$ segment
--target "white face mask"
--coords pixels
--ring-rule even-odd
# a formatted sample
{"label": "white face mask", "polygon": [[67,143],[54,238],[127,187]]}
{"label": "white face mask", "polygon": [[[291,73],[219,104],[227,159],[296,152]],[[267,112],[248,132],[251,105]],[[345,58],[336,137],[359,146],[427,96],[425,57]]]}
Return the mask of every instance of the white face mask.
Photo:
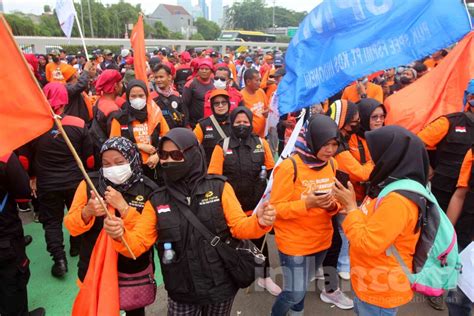
{"label": "white face mask", "polygon": [[132,175],[130,164],[122,164],[124,165],[120,165],[104,168],[102,168],[104,177],[113,183],[117,185],[119,185],[123,183],[129,179]]}
{"label": "white face mask", "polygon": [[134,109],[139,110],[143,109],[146,105],[146,99],[139,98],[135,98],[135,99],[130,100],[130,104]]}
{"label": "white face mask", "polygon": [[220,89],[225,90],[227,85],[225,81],[218,80],[214,80],[214,86],[216,89]]}

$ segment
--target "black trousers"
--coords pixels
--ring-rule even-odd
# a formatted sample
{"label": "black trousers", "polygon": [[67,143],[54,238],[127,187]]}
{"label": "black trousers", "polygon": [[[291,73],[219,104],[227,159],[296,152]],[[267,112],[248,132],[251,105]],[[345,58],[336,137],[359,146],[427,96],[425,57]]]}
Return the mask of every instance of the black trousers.
{"label": "black trousers", "polygon": [[[54,260],[66,259],[66,255],[64,249],[63,224],[64,210],[65,207],[69,208],[71,206],[75,192],[75,189],[66,189],[68,190],[59,191],[39,192],[38,196],[39,208],[39,219],[43,226],[45,233],[45,238],[48,252],[50,253]],[[71,248],[79,249],[80,245],[80,236],[76,237],[70,237]]]}
{"label": "black trousers", "polygon": [[342,242],[338,227],[337,220],[336,216],[333,216],[332,219],[333,233],[331,246],[328,250],[324,259],[323,264],[325,283],[325,290],[330,293],[336,291],[339,287],[339,277],[337,271],[337,265]]}
{"label": "black trousers", "polygon": [[4,239],[0,240],[0,315],[5,316],[24,316],[28,315],[27,284],[30,276],[29,263],[25,250],[24,237],[13,239]]}

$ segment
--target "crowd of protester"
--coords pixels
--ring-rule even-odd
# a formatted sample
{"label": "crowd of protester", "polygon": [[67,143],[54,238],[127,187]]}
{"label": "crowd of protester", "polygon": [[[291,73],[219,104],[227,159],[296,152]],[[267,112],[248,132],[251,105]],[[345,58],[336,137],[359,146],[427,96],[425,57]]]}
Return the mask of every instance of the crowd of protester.
{"label": "crowd of protester", "polygon": [[[0,260],[0,315],[27,315],[26,284],[30,275],[24,248],[32,238],[24,235],[17,212],[34,209],[36,219],[44,228],[46,248],[53,260],[51,275],[61,279],[69,270],[63,236],[63,225],[71,232],[69,255],[79,257],[77,273],[80,284],[86,278],[94,246],[104,230],[113,239],[118,258],[118,273],[153,272],[155,264],[160,264],[168,297],[168,315],[229,315],[238,289],[226,271],[216,250],[203,242],[204,236],[187,219],[187,212],[193,213],[205,227],[222,238],[251,239],[267,258],[264,269],[257,275],[256,284],[276,297],[271,315],[303,315],[306,290],[315,278],[323,278],[326,284],[319,295],[322,301],[342,309],[354,309],[358,315],[395,315],[399,307],[410,302],[414,295],[408,279],[395,259],[384,254],[389,245],[395,245],[407,266],[411,267],[419,235],[420,208],[412,195],[393,192],[386,196],[375,212],[377,197],[383,187],[397,179],[411,179],[425,186],[431,181],[431,189],[456,229],[460,251],[472,241],[474,230],[472,207],[472,149],[474,133],[474,80],[467,87],[463,104],[465,111],[440,117],[416,135],[399,126],[384,126],[387,111],[384,100],[417,80],[438,65],[449,51],[441,50],[423,60],[363,77],[330,98],[307,109],[305,123],[298,137],[294,153],[275,168],[275,158],[280,155],[302,112],[282,115],[276,128],[266,128],[274,94],[285,73],[284,57],[281,51],[232,52],[222,53],[211,49],[182,51],[163,48],[146,55],[147,82],[135,78],[133,50],[95,50],[89,60],[81,53],[72,56],[62,49],[45,55],[24,54],[28,63],[81,159],[101,197],[96,196],[84,179],[57,126],[0,161],[1,195],[7,202],[0,217],[1,247],[16,249],[17,256]],[[450,315],[470,315],[471,303],[459,288],[444,297],[428,297],[430,304],[437,309],[449,308]],[[265,233],[274,234],[283,277],[283,287],[278,286],[272,278]],[[273,188],[269,200],[257,208],[272,170]],[[340,278],[352,281],[354,300],[340,289]],[[126,315],[145,315],[144,305],[126,309]],[[348,188],[335,179],[339,170],[347,174]],[[99,199],[103,200],[116,217],[107,217]],[[121,240],[125,239],[138,260],[133,260]],[[10,271],[16,268],[24,270],[20,276]],[[45,310],[38,309],[29,315],[42,315]],[[161,262],[153,262],[154,248]],[[164,259],[169,253],[174,254],[170,263]],[[398,281],[395,289],[390,282],[394,277]],[[380,271],[375,277],[368,274],[375,270]]]}

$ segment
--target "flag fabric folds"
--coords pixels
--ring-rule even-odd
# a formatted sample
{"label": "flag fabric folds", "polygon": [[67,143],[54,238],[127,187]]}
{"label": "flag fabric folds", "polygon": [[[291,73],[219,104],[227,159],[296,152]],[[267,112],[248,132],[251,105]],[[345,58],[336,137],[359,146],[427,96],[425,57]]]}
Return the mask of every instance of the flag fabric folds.
{"label": "flag fabric folds", "polygon": [[53,120],[50,106],[42,91],[36,82],[33,74],[28,66],[11,33],[10,28],[3,15],[0,13],[0,41],[2,45],[0,52],[0,60],[2,60],[2,67],[0,67],[0,94],[2,98],[0,102],[0,121],[3,125],[0,129],[0,156],[9,153],[33,139],[48,131],[53,126]]}
{"label": "flag fabric folds", "polygon": [[470,31],[469,19],[464,6],[457,0],[390,0],[370,1],[320,0],[318,5],[306,16],[289,45],[286,56],[286,73],[276,92],[279,97],[279,111],[283,115],[320,102],[332,96],[356,79],[374,72],[396,66],[407,64],[430,54],[437,50],[447,47],[457,41]]}
{"label": "flag fabric folds", "polygon": [[117,260],[118,256],[116,251],[114,250],[111,237],[107,235],[103,229],[98,237],[91,256],[86,276],[73,305],[72,316],[86,316],[119,315],[120,311],[119,291],[118,282]]}
{"label": "flag fabric folds", "polygon": [[64,33],[68,39],[71,37],[72,30],[74,23],[76,12],[73,2],[73,0],[57,0],[55,9],[59,22],[61,28]]}
{"label": "flag fabric folds", "polygon": [[474,76],[474,31],[467,34],[442,61],[438,66],[416,81],[385,100],[385,105],[387,109],[387,114],[386,124],[394,125],[395,124],[400,125],[416,133],[421,130],[424,126],[440,116],[455,112],[462,111],[464,106],[463,102],[464,92],[469,82]]}
{"label": "flag fabric folds", "polygon": [[135,78],[143,81],[146,83],[148,82],[146,72],[146,61],[145,57],[146,53],[145,48],[144,31],[143,16],[144,15],[140,14],[137,22],[133,28],[130,38],[131,45],[133,49],[134,53],[134,64]]}

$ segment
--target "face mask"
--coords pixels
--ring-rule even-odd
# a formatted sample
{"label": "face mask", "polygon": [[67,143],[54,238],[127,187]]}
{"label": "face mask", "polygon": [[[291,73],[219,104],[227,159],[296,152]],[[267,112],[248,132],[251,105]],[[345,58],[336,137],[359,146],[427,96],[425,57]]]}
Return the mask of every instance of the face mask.
{"label": "face mask", "polygon": [[114,184],[118,185],[122,184],[129,179],[132,175],[130,164],[122,164],[124,165],[111,166],[113,167],[102,168],[103,173],[104,177]]}
{"label": "face mask", "polygon": [[251,126],[243,125],[238,125],[236,126],[232,126],[232,130],[234,135],[238,138],[244,139],[245,138],[246,138],[250,135],[252,131],[252,127]]}
{"label": "face mask", "polygon": [[186,168],[186,165],[184,161],[182,162],[166,162],[161,164],[162,169],[167,179],[171,181],[175,182],[185,177],[188,173],[188,168]]}
{"label": "face mask", "polygon": [[60,57],[52,57],[52,61],[55,63],[58,63],[60,59],[58,58]]}
{"label": "face mask", "polygon": [[130,100],[130,104],[132,107],[133,108],[137,110],[142,110],[146,105],[146,99],[139,98],[135,98],[135,99]]}
{"label": "face mask", "polygon": [[358,132],[360,127],[360,124],[355,125],[357,124],[352,125],[352,124],[350,125],[351,129],[351,130],[346,132],[350,135],[354,134]]}
{"label": "face mask", "polygon": [[400,77],[400,82],[403,84],[407,84],[411,83],[411,79],[405,76],[401,76],[403,77]]}
{"label": "face mask", "polygon": [[226,85],[227,86],[225,81],[218,80],[214,80],[214,87],[217,89],[222,89],[222,90],[226,89]]}

